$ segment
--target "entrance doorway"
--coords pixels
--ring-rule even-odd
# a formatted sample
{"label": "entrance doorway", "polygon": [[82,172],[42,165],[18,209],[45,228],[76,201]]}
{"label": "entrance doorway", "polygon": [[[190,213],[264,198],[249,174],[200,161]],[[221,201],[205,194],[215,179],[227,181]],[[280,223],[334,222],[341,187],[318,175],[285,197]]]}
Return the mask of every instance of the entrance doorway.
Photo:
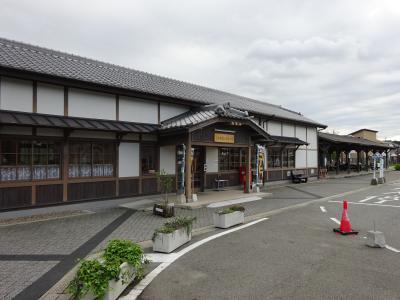
{"label": "entrance doorway", "polygon": [[191,172],[192,176],[191,177],[191,181],[193,193],[202,192],[204,191],[205,183],[204,174],[205,174],[204,170],[205,160],[205,147],[201,146],[193,146],[191,150],[192,150],[192,155]]}

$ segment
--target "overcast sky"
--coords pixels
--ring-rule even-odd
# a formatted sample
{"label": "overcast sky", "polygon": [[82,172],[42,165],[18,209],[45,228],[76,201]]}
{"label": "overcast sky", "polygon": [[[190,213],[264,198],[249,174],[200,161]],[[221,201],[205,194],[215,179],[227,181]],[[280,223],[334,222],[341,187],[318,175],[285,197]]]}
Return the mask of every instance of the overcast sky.
{"label": "overcast sky", "polygon": [[400,2],[379,0],[307,1],[225,0],[136,1],[72,0],[64,1],[48,0],[0,0],[0,36],[72,53],[223,90],[284,106],[322,123],[329,125],[328,132],[333,130],[345,134],[363,127],[378,130],[381,138],[400,137]]}

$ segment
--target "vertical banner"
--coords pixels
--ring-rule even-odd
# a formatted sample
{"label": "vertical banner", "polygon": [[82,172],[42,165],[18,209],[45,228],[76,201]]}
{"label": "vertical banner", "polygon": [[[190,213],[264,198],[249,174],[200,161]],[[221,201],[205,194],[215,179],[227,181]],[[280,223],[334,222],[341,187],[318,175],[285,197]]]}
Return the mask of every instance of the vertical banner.
{"label": "vertical banner", "polygon": [[182,144],[177,146],[177,156],[178,172],[177,176],[178,184],[178,189],[177,194],[179,195],[184,194],[185,184],[185,172],[186,152],[186,148],[185,144]]}
{"label": "vertical banner", "polygon": [[258,186],[262,185],[265,167],[266,154],[266,150],[265,146],[260,145],[256,145],[256,185]]}

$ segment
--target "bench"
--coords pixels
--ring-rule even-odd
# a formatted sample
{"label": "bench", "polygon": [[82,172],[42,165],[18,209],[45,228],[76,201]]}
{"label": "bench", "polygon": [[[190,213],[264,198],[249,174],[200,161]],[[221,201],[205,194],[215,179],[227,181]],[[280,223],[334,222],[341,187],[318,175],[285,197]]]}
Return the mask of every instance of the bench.
{"label": "bench", "polygon": [[308,180],[308,177],[303,170],[292,170],[291,173],[292,182],[295,183],[299,183],[304,182],[305,184]]}
{"label": "bench", "polygon": [[223,191],[225,187],[225,184],[227,184],[229,180],[223,179],[215,179],[215,183],[216,187],[215,191]]}

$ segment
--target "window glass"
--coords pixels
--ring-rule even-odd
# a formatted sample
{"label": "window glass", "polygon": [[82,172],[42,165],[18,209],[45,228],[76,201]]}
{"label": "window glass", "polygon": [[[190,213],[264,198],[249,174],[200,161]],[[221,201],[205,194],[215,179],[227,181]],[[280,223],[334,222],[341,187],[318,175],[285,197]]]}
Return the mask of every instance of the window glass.
{"label": "window glass", "polygon": [[244,151],[239,148],[219,148],[219,170],[221,171],[225,171],[238,170],[242,163],[244,165],[243,160],[245,163],[246,158],[245,153],[245,149]]}
{"label": "window glass", "polygon": [[280,149],[278,148],[269,148],[268,151],[268,168],[281,168],[282,166],[282,154]]}
{"label": "window glass", "polygon": [[155,145],[142,145],[141,157],[142,173],[143,174],[154,174],[157,170],[157,159],[156,161],[157,154],[157,150]]}
{"label": "window glass", "polygon": [[[114,175],[115,163],[115,143],[94,143],[74,142],[69,145],[70,152],[69,155],[69,177],[73,178],[82,177],[110,177]],[[57,160],[57,157],[53,158]]]}
{"label": "window glass", "polygon": [[293,149],[289,149],[288,152],[288,167],[290,168],[294,168],[295,166],[295,150]]}
{"label": "window glass", "polygon": [[[23,180],[33,180],[60,179],[61,156],[60,147],[58,143],[43,141],[17,141],[19,140],[10,141],[2,140],[0,148],[0,181]],[[49,172],[49,168],[51,168],[51,172]],[[8,151],[14,151],[12,153]]]}

